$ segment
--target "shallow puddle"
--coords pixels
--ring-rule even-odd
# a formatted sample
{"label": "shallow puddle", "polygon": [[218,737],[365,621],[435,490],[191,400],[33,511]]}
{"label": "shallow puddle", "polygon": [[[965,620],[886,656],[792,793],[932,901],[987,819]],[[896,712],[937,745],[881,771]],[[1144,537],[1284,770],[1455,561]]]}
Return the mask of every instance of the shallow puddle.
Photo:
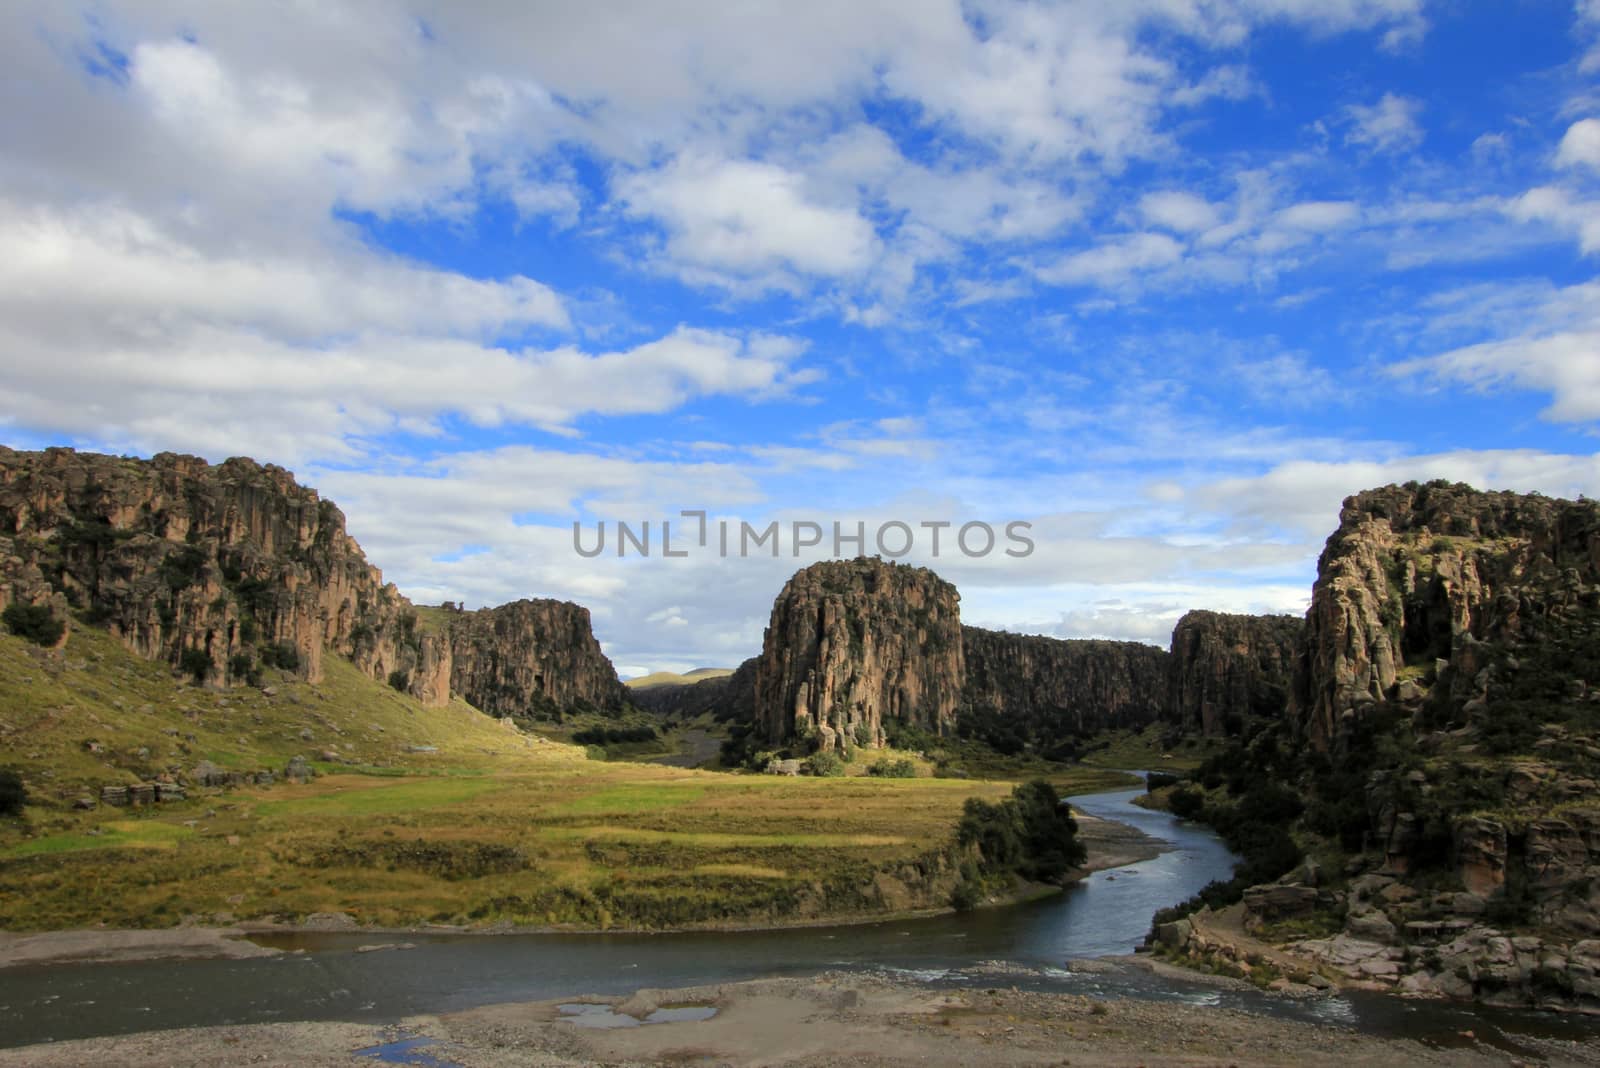
{"label": "shallow puddle", "polygon": [[380,1044],[354,1051],[354,1056],[370,1058],[385,1064],[422,1066],[422,1068],[459,1068],[457,1062],[443,1058],[427,1051],[427,1047],[439,1045],[438,1040],[426,1037],[415,1036]]}

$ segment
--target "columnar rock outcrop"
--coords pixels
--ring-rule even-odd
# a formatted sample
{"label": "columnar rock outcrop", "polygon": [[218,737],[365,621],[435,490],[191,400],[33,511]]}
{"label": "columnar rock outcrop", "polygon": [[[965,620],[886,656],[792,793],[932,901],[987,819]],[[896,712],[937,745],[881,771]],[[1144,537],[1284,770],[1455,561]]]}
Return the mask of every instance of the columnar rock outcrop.
{"label": "columnar rock outcrop", "polygon": [[588,631],[587,613],[575,606],[492,609],[462,621],[462,639],[421,626],[416,609],[368,561],[346,529],[343,512],[281,468],[238,457],[214,466],[197,457],[163,453],[145,461],[55,448],[32,453],[0,448],[0,607],[17,600],[79,609],[85,618],[107,627],[135,654],[168,662],[213,685],[248,680],[266,663],[295,671],[312,682],[322,679],[324,649],[349,659],[368,676],[390,682],[433,705],[449,701],[456,660],[464,654],[463,677],[479,693],[479,679],[493,679],[508,692],[528,675],[526,692],[564,703],[582,699],[601,707],[620,700],[620,683]]}
{"label": "columnar rock outcrop", "polygon": [[1180,619],[1173,631],[1168,673],[1166,708],[1172,723],[1213,736],[1222,735],[1229,717],[1249,713],[1261,716],[1283,715],[1294,679],[1294,668],[1304,631],[1304,620],[1293,616],[1255,616],[1191,610]]}
{"label": "columnar rock outcrop", "polygon": [[849,743],[882,745],[886,721],[897,721],[942,734],[953,728],[964,673],[958,598],[955,588],[929,570],[863,558],[814,564],[793,576],[776,599],[755,674],[756,710],[762,732],[774,742],[814,734],[824,748],[839,748]]}
{"label": "columnar rock outcrop", "polygon": [[[1167,652],[1140,643],[1063,640],[990,631],[959,625],[959,596],[954,587],[929,570],[862,558],[816,564],[795,574],[777,598],[755,673],[753,704],[761,734],[773,744],[814,733],[822,746],[883,745],[886,724],[896,722],[944,735],[955,729],[1012,745],[1052,748],[1068,739],[1112,727],[1141,727],[1160,718],[1166,695]],[[725,691],[737,704],[743,693],[736,677]]]}
{"label": "columnar rock outcrop", "polygon": [[1018,736],[1045,748],[1104,729],[1140,728],[1158,720],[1165,705],[1169,654],[1161,649],[1136,642],[1058,639],[962,627],[966,668],[961,716],[972,720],[980,735],[987,721],[1003,725]]}
{"label": "columnar rock outcrop", "polygon": [[1476,643],[1497,640],[1523,641],[1536,637],[1547,621],[1600,599],[1600,504],[1502,492],[1481,492],[1464,485],[1435,482],[1382,487],[1345,500],[1338,529],[1329,539],[1320,558],[1294,690],[1294,715],[1301,732],[1322,749],[1334,740],[1342,720],[1397,694],[1403,673],[1412,681],[1450,669],[1456,686],[1473,685],[1485,665],[1477,662]]}
{"label": "columnar rock outcrop", "polygon": [[574,603],[545,599],[519,601],[477,611],[452,613],[447,627],[451,660],[451,688],[480,710],[498,715],[521,715],[583,708],[614,710],[623,706],[626,691],[592,633],[588,609]]}

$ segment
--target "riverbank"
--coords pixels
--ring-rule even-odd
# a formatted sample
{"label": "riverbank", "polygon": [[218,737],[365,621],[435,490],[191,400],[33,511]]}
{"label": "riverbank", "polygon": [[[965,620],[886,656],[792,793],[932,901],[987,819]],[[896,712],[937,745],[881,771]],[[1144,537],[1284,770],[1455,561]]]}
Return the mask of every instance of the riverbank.
{"label": "riverbank", "polygon": [[[53,1068],[114,1061],[126,1068],[252,1064],[315,1066],[372,1063],[380,1046],[433,1058],[407,1062],[482,1068],[537,1065],[715,1063],[733,1065],[1020,1065],[1069,1063],[1107,1068],[1140,1064],[1261,1066],[1290,1064],[1346,1068],[1351,1065],[1502,1067],[1523,1057],[1554,1066],[1600,1066],[1600,1044],[1525,1038],[1514,1056],[1463,1033],[1448,1045],[1371,1037],[1345,1028],[1277,1019],[1213,1007],[1001,989],[943,989],[860,974],[830,973],[807,979],[773,979],[670,990],[642,990],[629,997],[584,997],[493,1005],[454,1013],[414,1016],[389,1025],[334,1022],[215,1027],[138,1034],[0,1050],[0,1065]],[[663,1006],[699,1010],[669,1015],[711,1017],[640,1024]],[[594,1007],[603,1028],[582,1026],[570,1015],[576,1002]]]}
{"label": "riverbank", "polygon": [[[614,927],[602,931],[568,925],[518,925],[502,922],[483,925],[430,924],[403,926],[362,925],[345,913],[321,913],[303,922],[247,922],[229,926],[193,925],[158,930],[95,928],[21,934],[0,932],[0,968],[26,965],[112,963],[141,960],[236,959],[277,954],[282,950],[253,942],[250,938],[335,933],[372,936],[374,945],[401,942],[408,936],[427,935],[629,934],[633,935],[696,932],[732,933],[832,927],[919,919],[951,913],[950,908],[838,913],[759,923],[727,922],[654,929]],[[1080,836],[1089,852],[1088,864],[1076,874],[1077,878],[1155,858],[1171,846],[1129,825],[1078,812]],[[1059,892],[1060,887],[1022,883],[1014,894],[989,900],[984,907],[1008,907]]]}

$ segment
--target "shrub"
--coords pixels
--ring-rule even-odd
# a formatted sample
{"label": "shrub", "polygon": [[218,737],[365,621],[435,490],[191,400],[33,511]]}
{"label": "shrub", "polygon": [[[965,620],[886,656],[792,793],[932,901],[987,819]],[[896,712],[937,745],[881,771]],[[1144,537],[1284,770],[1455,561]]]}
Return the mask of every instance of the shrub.
{"label": "shrub", "polygon": [[19,815],[27,801],[26,791],[20,775],[14,770],[0,769],[0,815]]}
{"label": "shrub", "polygon": [[821,777],[835,777],[844,775],[843,762],[838,755],[830,751],[820,751],[810,756],[802,763],[801,770],[803,774]]}
{"label": "shrub", "polygon": [[574,744],[594,746],[615,745],[653,741],[658,737],[657,730],[649,725],[631,728],[611,727],[595,727],[575,732],[572,738]]}
{"label": "shrub", "polygon": [[210,656],[202,649],[192,647],[184,649],[179,658],[179,667],[182,672],[193,677],[196,682],[204,682],[212,668],[212,662]]}
{"label": "shrub", "polygon": [[585,754],[587,759],[602,762],[608,760],[608,755],[606,751],[603,747],[595,745],[589,745],[585,747]]}
{"label": "shrub", "polygon": [[951,895],[950,904],[958,912],[973,911],[981,902],[983,896],[981,886],[977,881],[964,880],[956,885]]}
{"label": "shrub", "polygon": [[1164,787],[1176,785],[1181,781],[1179,776],[1165,772],[1156,771],[1148,773],[1146,781],[1147,792],[1153,792]]}
{"label": "shrub", "polygon": [[410,676],[409,672],[401,670],[396,670],[389,673],[387,680],[388,685],[393,689],[402,693],[406,692],[410,684]]}
{"label": "shrub", "polygon": [[1204,796],[1200,791],[1188,786],[1183,786],[1173,791],[1168,800],[1168,804],[1173,814],[1184,819],[1197,819],[1204,807]]}
{"label": "shrub", "polygon": [[875,777],[896,778],[915,778],[917,769],[914,762],[908,759],[898,759],[893,761],[881,760],[868,767],[868,774]]}
{"label": "shrub", "polygon": [[1062,804],[1054,787],[1043,779],[1015,786],[1012,798],[993,804],[974,798],[967,800],[957,834],[959,844],[977,847],[983,870],[989,874],[1013,873],[1035,881],[1058,882],[1073,868],[1084,864],[1087,850],[1077,839],[1077,824],[1068,807]]}
{"label": "shrub", "polygon": [[231,678],[245,681],[250,685],[256,685],[260,680],[260,674],[250,653],[241,652],[233,655],[229,660],[229,674]]}
{"label": "shrub", "polygon": [[298,648],[291,642],[286,641],[267,645],[261,651],[260,656],[262,664],[266,666],[279,668],[286,671],[296,671],[300,665],[300,656]]}
{"label": "shrub", "polygon": [[27,605],[15,603],[8,606],[0,616],[8,630],[18,636],[42,646],[54,646],[61,638],[65,630],[65,622],[55,618],[48,605]]}

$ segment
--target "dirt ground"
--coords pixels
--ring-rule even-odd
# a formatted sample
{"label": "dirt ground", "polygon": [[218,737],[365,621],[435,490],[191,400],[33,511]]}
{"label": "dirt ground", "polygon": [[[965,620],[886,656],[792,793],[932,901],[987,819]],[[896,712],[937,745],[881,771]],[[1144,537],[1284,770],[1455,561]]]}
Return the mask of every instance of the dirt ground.
{"label": "dirt ground", "polygon": [[[1453,1049],[1370,1037],[1334,1027],[1289,1022],[1215,1008],[1006,990],[940,990],[856,975],[833,974],[810,979],[781,979],[672,991],[642,991],[627,999],[574,998],[594,1006],[611,1006],[613,1023],[642,1020],[658,1009],[693,1005],[716,1009],[711,1019],[591,1029],[565,1018],[559,1002],[496,1005],[448,1015],[418,1017],[390,1026],[336,1022],[258,1025],[163,1032],[0,1050],[0,1066],[47,1068],[112,1063],[127,1068],[166,1066],[429,1064],[469,1068],[589,1064],[793,1066],[912,1065],[1242,1066],[1508,1066],[1519,1061],[1464,1034]],[[1531,1045],[1526,1064],[1600,1066],[1600,1043],[1545,1041]],[[375,1059],[372,1047],[392,1041],[412,1042],[409,1061]]]}

